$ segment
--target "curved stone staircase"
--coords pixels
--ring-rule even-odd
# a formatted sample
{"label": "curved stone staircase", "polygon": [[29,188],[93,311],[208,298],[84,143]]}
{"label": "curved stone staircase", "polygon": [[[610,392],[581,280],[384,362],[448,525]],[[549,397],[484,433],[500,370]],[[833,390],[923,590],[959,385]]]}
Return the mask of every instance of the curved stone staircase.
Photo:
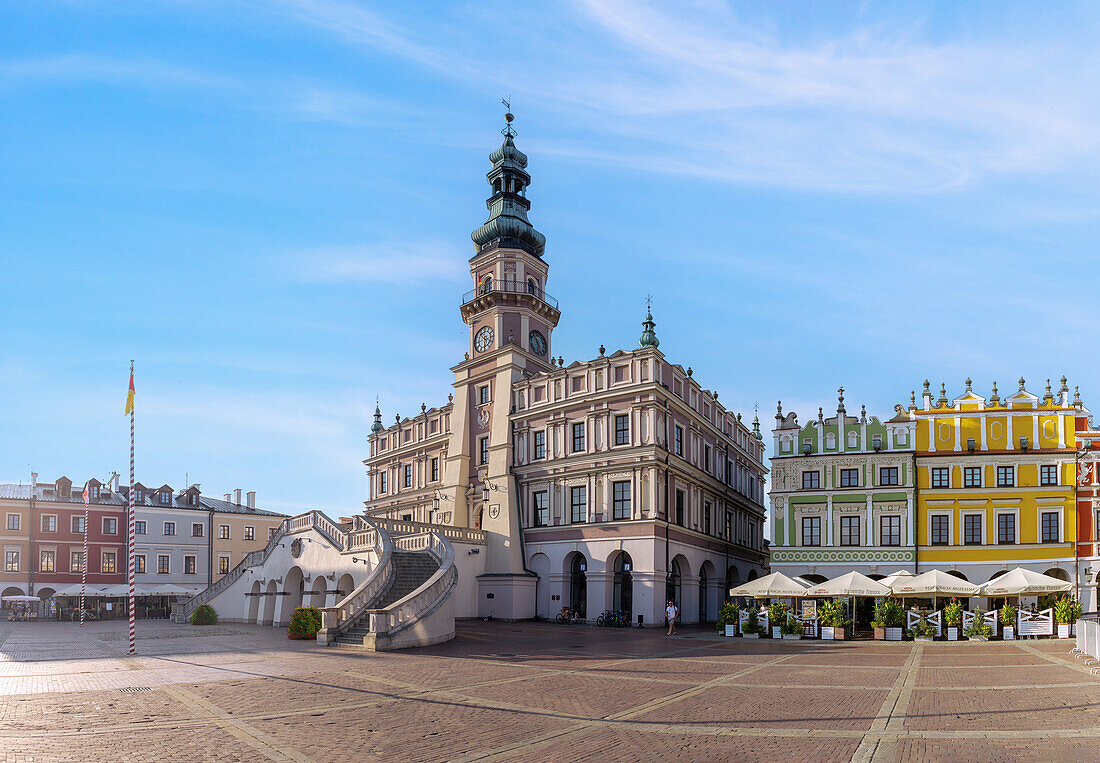
{"label": "curved stone staircase", "polygon": [[384,610],[407,596],[425,584],[439,570],[439,561],[426,552],[395,551],[392,556],[393,574],[388,589],[352,618],[353,622],[347,629],[335,636],[334,641],[337,645],[357,646],[361,647],[370,642],[371,625],[369,615],[370,610]]}

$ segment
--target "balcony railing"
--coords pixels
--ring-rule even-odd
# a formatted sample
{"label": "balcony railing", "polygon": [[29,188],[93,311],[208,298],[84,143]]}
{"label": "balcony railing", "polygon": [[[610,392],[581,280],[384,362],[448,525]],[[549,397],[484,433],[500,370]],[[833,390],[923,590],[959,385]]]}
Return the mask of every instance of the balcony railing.
{"label": "balcony railing", "polygon": [[479,287],[464,294],[462,304],[464,305],[478,298],[494,292],[503,293],[528,294],[537,298],[555,309],[559,309],[559,302],[539,287],[531,283],[520,281],[495,281]]}

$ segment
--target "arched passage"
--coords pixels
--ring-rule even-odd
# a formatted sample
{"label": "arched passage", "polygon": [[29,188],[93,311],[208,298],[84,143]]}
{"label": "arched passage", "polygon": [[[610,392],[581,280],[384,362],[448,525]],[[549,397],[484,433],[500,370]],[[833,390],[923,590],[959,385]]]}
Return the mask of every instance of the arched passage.
{"label": "arched passage", "polygon": [[285,624],[289,623],[293,611],[302,605],[304,590],[304,582],[302,570],[295,565],[286,574],[284,578],[283,591],[284,595],[279,597],[282,605],[278,608],[277,624]]}
{"label": "arched passage", "polygon": [[273,625],[275,615],[277,599],[282,597],[277,596],[278,590],[278,583],[274,580],[269,580],[264,593],[263,618],[260,624],[267,625]]}
{"label": "arched passage", "polygon": [[1052,568],[1047,570],[1044,574],[1051,577],[1064,581],[1069,582],[1070,578],[1067,572],[1059,568]]}
{"label": "arched passage", "polygon": [[353,591],[355,587],[353,578],[351,574],[346,573],[340,577],[337,586],[337,594],[335,594],[335,603],[337,603],[347,596]]}
{"label": "arched passage", "polygon": [[574,552],[567,556],[568,572],[568,600],[571,611],[575,612],[579,618],[587,618],[587,560],[583,553]]}
{"label": "arched passage", "polygon": [[45,587],[38,590],[38,595],[40,600],[45,601],[53,597],[56,593],[55,589],[49,587]]}
{"label": "arched passage", "polygon": [[754,569],[750,569],[748,573],[746,578],[746,582],[750,582],[758,578],[758,572]]}
{"label": "arched passage", "polygon": [[708,560],[701,565],[699,574],[698,593],[698,622],[706,622],[716,619],[717,613],[717,602],[712,600],[711,584],[717,577],[714,565]]}
{"label": "arched passage", "polygon": [[964,574],[957,570],[950,570],[947,574],[951,575],[965,581],[969,582],[967,577]]}
{"label": "arched passage", "polygon": [[666,582],[666,592],[665,596],[666,600],[672,600],[677,608],[683,612],[684,607],[683,590],[683,578],[688,568],[686,558],[681,555],[678,555],[672,559]]}
{"label": "arched passage", "polygon": [[310,606],[318,608],[322,608],[326,606],[326,600],[327,580],[323,575],[317,574],[314,578],[312,589],[312,594],[310,600]]}
{"label": "arched passage", "polygon": [[624,551],[615,551],[607,566],[614,572],[610,581],[611,589],[610,601],[614,610],[622,611],[628,620],[632,619],[633,613],[633,563],[629,554]]}
{"label": "arched passage", "polygon": [[740,585],[741,581],[739,572],[736,566],[732,565],[728,567],[726,574],[726,584],[723,593],[723,601],[727,602],[733,599],[729,591]]}
{"label": "arched passage", "polygon": [[248,599],[248,612],[246,622],[252,624],[258,623],[258,618],[262,596],[261,595],[261,586],[258,580],[253,583]]}
{"label": "arched passage", "polygon": [[826,582],[827,578],[823,575],[812,573],[805,573],[799,576],[799,577],[814,585],[818,585],[822,583]]}

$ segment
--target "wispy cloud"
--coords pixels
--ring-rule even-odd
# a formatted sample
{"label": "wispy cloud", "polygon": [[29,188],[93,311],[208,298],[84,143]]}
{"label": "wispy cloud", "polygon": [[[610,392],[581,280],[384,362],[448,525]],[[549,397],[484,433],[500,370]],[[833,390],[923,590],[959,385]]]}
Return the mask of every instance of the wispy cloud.
{"label": "wispy cloud", "polygon": [[[463,11],[478,23],[455,24],[452,13],[402,22],[397,10],[376,11],[325,0],[288,0],[281,5],[299,19],[338,35],[342,40],[424,64],[481,92],[487,84],[510,83],[510,89],[554,119],[568,121],[572,138],[553,147],[556,152],[636,169],[734,182],[841,191],[940,191],[975,184],[997,173],[1037,173],[1064,170],[1084,161],[1094,164],[1100,123],[1100,55],[1079,29],[1076,41],[1001,40],[993,44],[948,34],[933,40],[918,17],[855,20],[821,41],[783,36],[761,21],[748,22],[723,3],[662,4],[627,0],[581,0],[563,7],[477,7]],[[507,67],[480,56],[485,39],[508,39],[523,29],[523,46],[509,47]]]}
{"label": "wispy cloud", "polygon": [[302,280],[387,283],[391,284],[436,281],[458,284],[468,272],[466,265],[468,254],[464,256],[453,243],[437,241],[405,242],[400,242],[320,248],[291,256],[288,261],[291,271]]}

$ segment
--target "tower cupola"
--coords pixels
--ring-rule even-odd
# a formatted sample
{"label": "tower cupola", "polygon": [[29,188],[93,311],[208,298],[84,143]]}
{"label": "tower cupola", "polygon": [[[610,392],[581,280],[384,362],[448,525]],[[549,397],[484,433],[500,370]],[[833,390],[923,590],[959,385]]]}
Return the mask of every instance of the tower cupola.
{"label": "tower cupola", "polygon": [[488,221],[471,234],[477,254],[493,244],[519,248],[541,258],[545,247],[545,236],[532,227],[527,217],[530,204],[525,195],[531,176],[526,172],[527,156],[514,145],[515,132],[512,126],[513,114],[506,113],[506,126],[502,131],[504,143],[489,156],[492,167],[486,177],[492,189],[492,195],[486,202],[489,213]]}
{"label": "tower cupola", "polygon": [[639,340],[639,349],[649,348],[650,347],[655,348],[659,347],[659,341],[655,333],[655,324],[650,309],[647,308],[647,313],[643,322],[643,332]]}
{"label": "tower cupola", "polygon": [[383,424],[382,424],[380,408],[377,405],[374,413],[374,418],[371,430],[373,434],[377,434],[383,430]]}

